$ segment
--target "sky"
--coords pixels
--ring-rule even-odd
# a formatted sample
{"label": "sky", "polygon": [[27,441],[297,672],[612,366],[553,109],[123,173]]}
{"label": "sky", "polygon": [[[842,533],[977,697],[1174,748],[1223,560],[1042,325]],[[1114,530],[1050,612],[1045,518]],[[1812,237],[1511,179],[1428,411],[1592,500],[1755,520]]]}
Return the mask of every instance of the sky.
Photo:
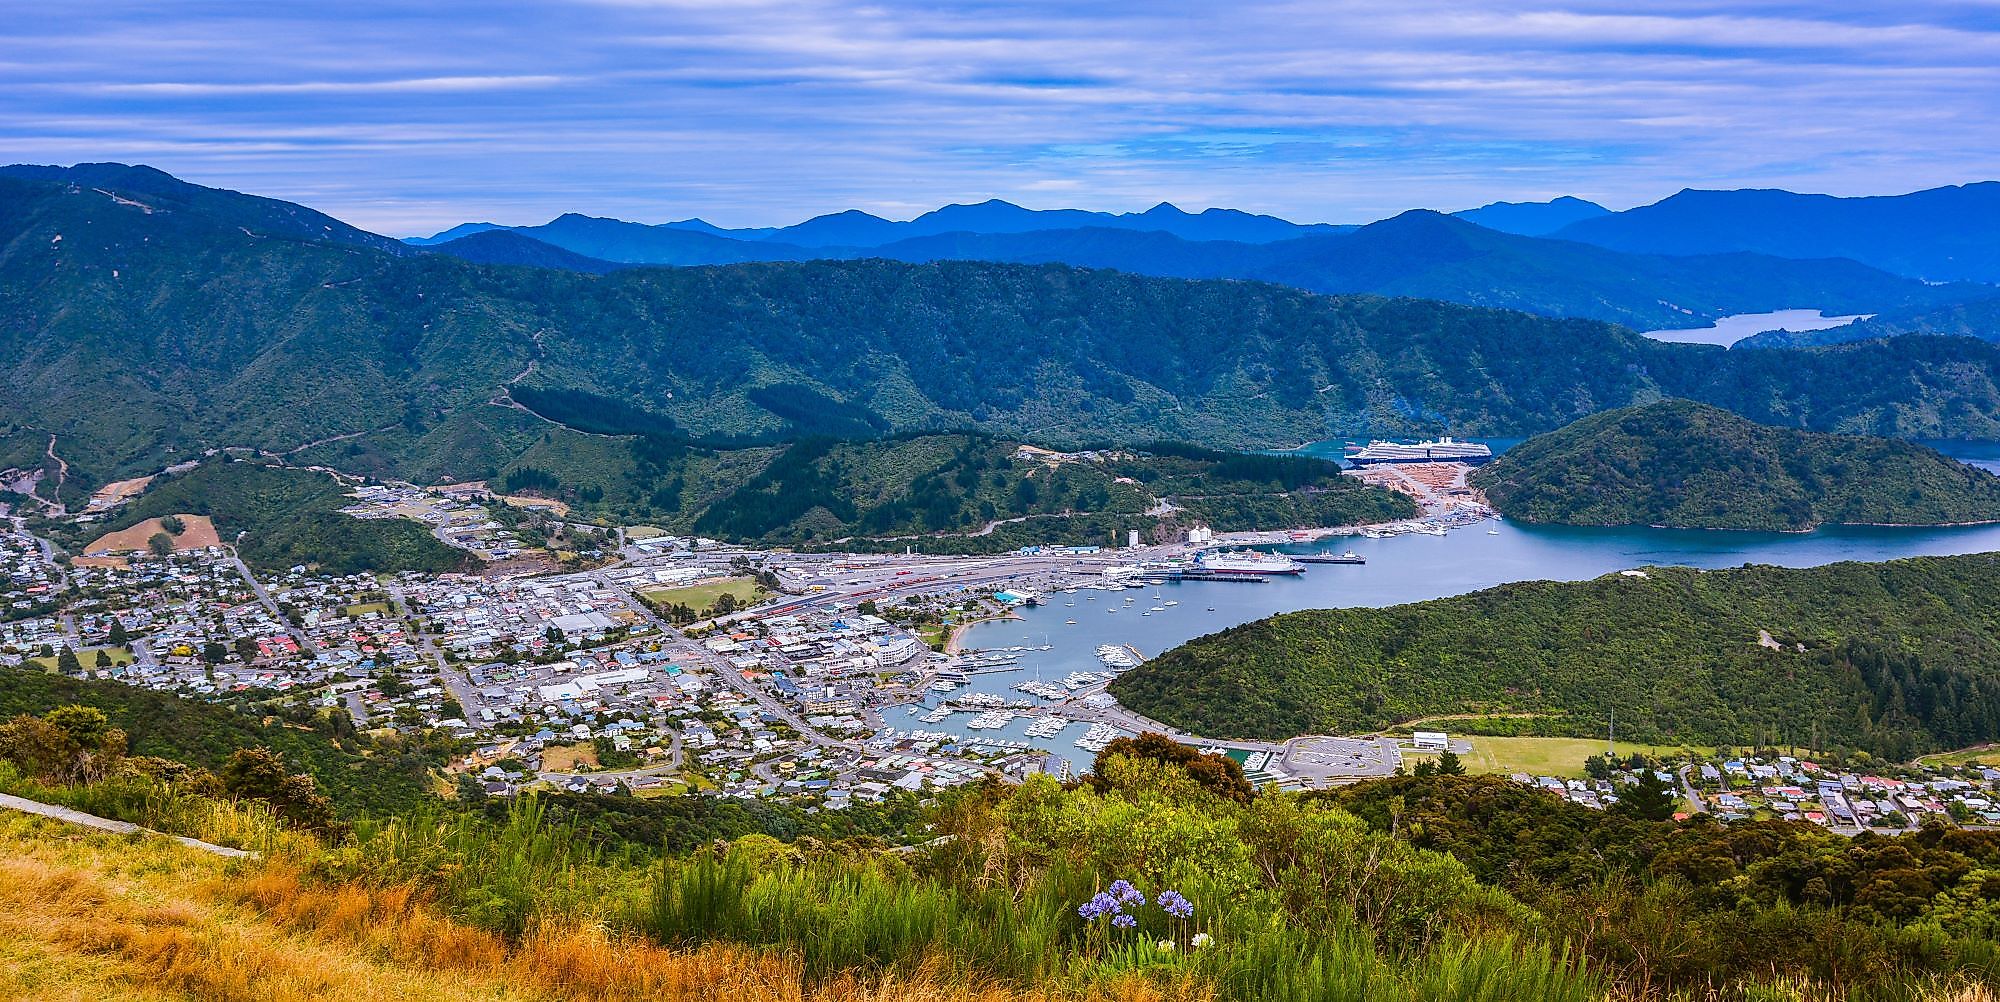
{"label": "sky", "polygon": [[0,162],[145,162],[192,181],[299,201],[379,233],[417,235],[469,220],[535,224],[567,210],[653,222],[699,216],[725,226],[779,225],[849,207],[905,219],[942,204],[998,197],[1036,208],[1238,207],[1303,221],[1364,222],[1415,206],[1448,210],[1573,193],[1622,209],[1690,187],[1775,187],[1846,195],[1891,193],[2000,177],[2000,0],[1866,2],[1294,0],[1192,3],[1171,0],[847,3],[836,0],[552,0],[263,2],[78,0],[59,4],[11,4],[0,24]]}

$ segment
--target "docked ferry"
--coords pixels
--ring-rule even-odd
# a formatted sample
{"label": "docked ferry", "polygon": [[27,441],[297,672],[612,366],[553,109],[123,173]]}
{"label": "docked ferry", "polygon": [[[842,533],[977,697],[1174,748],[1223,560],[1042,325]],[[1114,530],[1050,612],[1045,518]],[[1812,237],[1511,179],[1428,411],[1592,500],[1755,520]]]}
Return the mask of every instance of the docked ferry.
{"label": "docked ferry", "polygon": [[1483,443],[1457,441],[1450,437],[1444,437],[1436,440],[1413,443],[1403,443],[1378,440],[1372,441],[1366,446],[1347,446],[1346,458],[1354,467],[1381,464],[1434,463],[1445,462],[1480,465],[1492,460],[1492,451]]}
{"label": "docked ferry", "polygon": [[1197,560],[1198,569],[1215,574],[1232,574],[1265,576],[1278,575],[1297,575],[1304,572],[1303,565],[1284,555],[1252,551],[1203,553]]}

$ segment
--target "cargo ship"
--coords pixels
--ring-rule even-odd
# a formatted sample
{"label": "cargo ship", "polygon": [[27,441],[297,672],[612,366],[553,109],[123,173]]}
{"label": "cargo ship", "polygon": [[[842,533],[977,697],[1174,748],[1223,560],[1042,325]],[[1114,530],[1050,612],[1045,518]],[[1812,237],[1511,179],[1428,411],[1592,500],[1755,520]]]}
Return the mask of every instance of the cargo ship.
{"label": "cargo ship", "polygon": [[1471,465],[1481,465],[1493,459],[1491,449],[1483,443],[1457,441],[1450,437],[1444,437],[1436,440],[1413,443],[1403,443],[1378,440],[1372,441],[1366,446],[1347,446],[1346,461],[1357,467],[1370,465],[1450,462]]}
{"label": "cargo ship", "polygon": [[1250,551],[1224,553],[1216,552],[1204,553],[1198,558],[1196,566],[1198,570],[1215,575],[1247,575],[1258,576],[1297,575],[1303,573],[1304,566],[1284,555]]}

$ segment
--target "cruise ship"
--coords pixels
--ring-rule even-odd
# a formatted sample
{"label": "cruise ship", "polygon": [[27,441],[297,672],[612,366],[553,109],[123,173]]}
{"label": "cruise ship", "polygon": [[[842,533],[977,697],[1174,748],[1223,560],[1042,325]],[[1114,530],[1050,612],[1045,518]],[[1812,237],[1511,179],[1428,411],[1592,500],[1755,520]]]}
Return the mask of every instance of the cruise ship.
{"label": "cruise ship", "polygon": [[1492,460],[1492,453],[1489,447],[1481,443],[1456,441],[1449,436],[1438,439],[1411,444],[1377,440],[1364,447],[1348,445],[1346,458],[1353,465],[1395,464],[1445,462],[1480,465]]}
{"label": "cruise ship", "polygon": [[1304,566],[1284,555],[1254,551],[1216,552],[1203,553],[1198,559],[1197,566],[1203,571],[1214,574],[1271,575],[1297,575],[1303,572]]}

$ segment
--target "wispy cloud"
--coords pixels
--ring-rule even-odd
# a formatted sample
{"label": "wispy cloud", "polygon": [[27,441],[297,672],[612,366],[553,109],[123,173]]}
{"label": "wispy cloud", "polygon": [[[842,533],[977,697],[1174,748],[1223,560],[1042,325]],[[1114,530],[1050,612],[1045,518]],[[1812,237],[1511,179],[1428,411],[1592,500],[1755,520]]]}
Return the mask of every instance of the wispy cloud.
{"label": "wispy cloud", "polygon": [[58,89],[106,95],[177,97],[248,95],[410,93],[437,93],[442,94],[543,87],[564,83],[566,78],[553,75],[517,75],[513,76],[453,76],[379,80],[91,83],[72,85],[57,85]]}
{"label": "wispy cloud", "polygon": [[1972,0],[1894,6],[1848,0],[1260,0],[1228,5],[1171,0],[971,0],[945,5],[915,0],[488,0],[360,0],[327,6],[97,0],[87,21],[59,9],[21,8],[0,29],[0,148],[10,160],[140,159],[195,180],[304,200],[374,229],[412,233],[475,217],[534,222],[570,209],[649,220],[702,215],[727,224],[776,223],[850,206],[904,216],[944,202],[1008,196],[1029,204],[1135,209],[1166,198],[1193,207],[1220,203],[1307,219],[1362,220],[1414,205],[1454,208],[1490,200],[1573,193],[1627,205],[1687,186],[1771,185],[1846,193],[1897,191],[1988,176],[2000,162],[2000,8]]}

